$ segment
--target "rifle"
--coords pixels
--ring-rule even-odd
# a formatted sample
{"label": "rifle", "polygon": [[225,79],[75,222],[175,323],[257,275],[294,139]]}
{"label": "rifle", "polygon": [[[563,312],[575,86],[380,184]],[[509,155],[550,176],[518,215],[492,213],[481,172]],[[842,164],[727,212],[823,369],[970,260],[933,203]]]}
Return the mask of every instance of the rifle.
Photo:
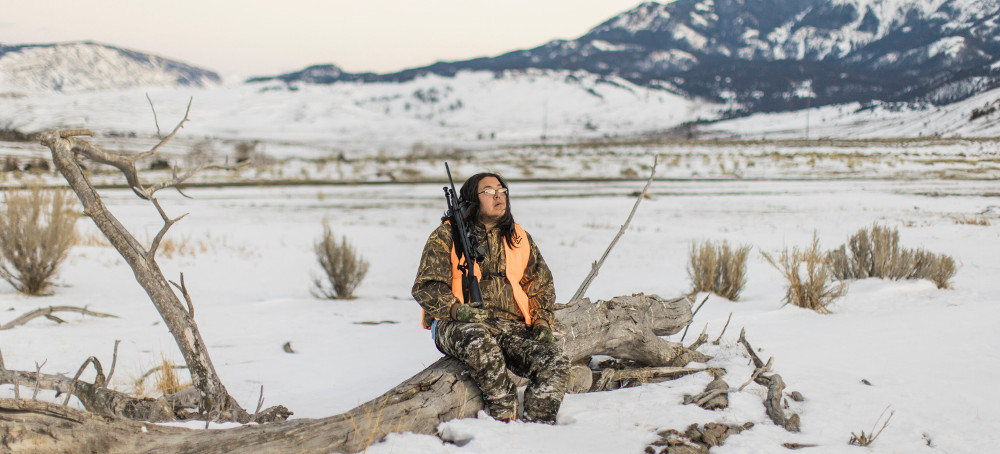
{"label": "rifle", "polygon": [[464,258],[464,264],[457,266],[463,272],[463,287],[466,298],[465,302],[476,308],[481,308],[483,304],[483,299],[478,279],[475,275],[473,270],[476,263],[482,260],[482,256],[478,250],[478,239],[469,230],[465,222],[464,215],[470,201],[459,202],[448,163],[444,163],[451,187],[444,187],[447,209],[444,216],[449,219],[452,226],[452,232],[456,253],[460,258]]}

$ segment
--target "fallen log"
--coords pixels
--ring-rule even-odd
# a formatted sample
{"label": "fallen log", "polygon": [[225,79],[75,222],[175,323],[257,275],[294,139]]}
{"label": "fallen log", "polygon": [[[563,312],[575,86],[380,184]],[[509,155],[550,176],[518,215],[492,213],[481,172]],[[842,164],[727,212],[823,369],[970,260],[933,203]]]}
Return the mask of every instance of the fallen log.
{"label": "fallen log", "polygon": [[[358,452],[392,432],[434,433],[441,422],[457,418],[474,417],[483,406],[478,389],[458,361],[444,357],[382,395],[346,413],[319,419],[300,419],[221,430],[206,431],[158,427],[120,419],[105,419],[54,404],[0,398],[0,450],[17,448],[39,453],[66,452],[69,445],[77,452],[76,437],[86,434],[79,442],[86,446],[97,446],[99,452],[118,453],[151,452],[201,453],[246,452],[296,452],[301,453]],[[691,354],[683,346],[658,337],[679,332],[690,322],[692,299],[685,297],[667,300],[654,295],[636,294],[593,303],[585,299],[572,307],[557,313],[557,331],[568,357],[575,363],[587,362],[592,355],[607,355],[638,361],[649,367],[675,366],[677,357]]]}
{"label": "fallen log", "polygon": [[0,330],[8,330],[18,326],[22,326],[31,320],[38,317],[45,317],[59,324],[66,322],[53,314],[56,312],[74,312],[86,315],[103,318],[118,318],[115,315],[91,311],[85,308],[70,306],[48,306],[30,311],[7,323],[0,325]]}

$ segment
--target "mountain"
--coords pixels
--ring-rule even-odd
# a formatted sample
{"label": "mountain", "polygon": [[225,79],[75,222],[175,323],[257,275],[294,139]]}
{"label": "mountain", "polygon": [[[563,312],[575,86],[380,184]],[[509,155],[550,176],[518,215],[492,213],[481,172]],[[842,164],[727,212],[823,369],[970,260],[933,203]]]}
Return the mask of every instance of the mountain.
{"label": "mountain", "polygon": [[452,76],[462,70],[502,72],[528,69],[583,70],[598,75],[620,77],[638,84],[664,87],[685,95],[729,104],[732,115],[852,102],[903,102],[913,104],[947,104],[1000,85],[1000,1],[991,0],[680,0],[666,4],[647,2],[609,19],[575,40],[555,40],[532,49],[520,50],[494,57],[439,63],[389,74],[348,74],[332,66],[311,67],[296,73],[252,79],[248,82],[279,80],[289,83],[332,83],[340,81],[398,82],[429,74]]}
{"label": "mountain", "polygon": [[205,86],[218,84],[222,81],[218,74],[180,62],[140,52],[92,42],[71,42],[54,44],[0,45],[0,92],[19,91],[52,91],[71,92],[126,88],[140,86]]}

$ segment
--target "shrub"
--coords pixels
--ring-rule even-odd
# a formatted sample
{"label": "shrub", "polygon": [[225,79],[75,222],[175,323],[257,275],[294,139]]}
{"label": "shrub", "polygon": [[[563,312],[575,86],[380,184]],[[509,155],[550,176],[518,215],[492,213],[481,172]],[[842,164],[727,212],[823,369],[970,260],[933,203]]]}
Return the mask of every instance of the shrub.
{"label": "shrub", "polygon": [[240,141],[234,146],[235,154],[235,159],[237,164],[249,161],[254,158],[260,141]]}
{"label": "shrub", "polygon": [[346,237],[342,237],[339,244],[335,239],[328,222],[324,221],[322,238],[315,244],[314,249],[318,261],[327,277],[327,283],[318,278],[314,279],[316,290],[313,294],[329,299],[353,299],[353,292],[363,280],[368,270],[369,265],[367,261],[357,256],[353,248],[347,241]]}
{"label": "shrub", "polygon": [[38,185],[25,190],[5,193],[5,204],[0,210],[0,276],[12,284],[17,291],[29,295],[44,295],[52,284],[51,279],[76,239],[75,225],[78,215],[73,209],[74,200],[67,191],[58,190],[54,191],[44,190]]}
{"label": "shrub", "polygon": [[7,156],[4,160],[3,167],[3,172],[12,172],[20,170],[18,161],[15,157],[11,156]]}
{"label": "shrub", "polygon": [[913,279],[927,279],[933,281],[939,289],[946,289],[951,287],[950,281],[957,271],[957,266],[953,258],[944,254],[937,254],[929,252],[923,249],[919,249],[912,252],[913,267],[913,271],[908,278]]}
{"label": "shrub", "polygon": [[211,161],[215,158],[215,151],[210,140],[205,140],[192,145],[183,158],[188,167],[194,168]]}
{"label": "shrub", "polygon": [[983,106],[982,108],[973,108],[970,114],[969,122],[973,121],[981,117],[989,115],[995,112],[997,108],[995,105],[991,105],[987,106]]}
{"label": "shrub", "polygon": [[[788,282],[784,299],[785,303],[789,303],[821,313],[830,313],[827,307],[833,300],[843,295],[847,287],[842,283],[833,284],[829,266],[819,248],[819,242],[814,232],[811,248],[804,250],[800,250],[796,248],[783,250],[781,255],[777,261],[766,253],[761,252],[765,259],[773,266],[780,271]],[[805,276],[801,274],[804,268]]]}
{"label": "shrub", "polygon": [[43,158],[38,158],[30,162],[25,165],[24,170],[25,172],[40,173],[46,173],[50,171],[51,167],[48,160]]}
{"label": "shrub", "polygon": [[954,275],[957,269],[954,259],[947,255],[931,253],[922,249],[913,250],[905,249],[899,245],[899,234],[895,228],[891,229],[875,224],[869,229],[862,229],[850,237],[846,244],[828,253],[827,261],[833,271],[834,278],[842,280],[876,277],[896,280],[903,279],[930,279],[940,288],[950,287],[949,281]]}
{"label": "shrub", "polygon": [[688,273],[692,283],[692,292],[711,292],[724,297],[732,301],[736,301],[746,284],[746,261],[751,248],[748,244],[733,249],[725,240],[718,246],[709,241],[699,244],[692,244],[689,259]]}

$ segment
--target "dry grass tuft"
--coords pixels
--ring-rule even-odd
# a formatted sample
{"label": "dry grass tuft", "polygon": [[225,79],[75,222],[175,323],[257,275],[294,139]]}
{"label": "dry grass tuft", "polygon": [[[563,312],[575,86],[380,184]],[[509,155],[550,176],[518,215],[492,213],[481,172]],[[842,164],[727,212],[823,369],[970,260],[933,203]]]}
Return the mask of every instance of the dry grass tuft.
{"label": "dry grass tuft", "polygon": [[964,225],[989,226],[992,224],[987,218],[980,216],[970,217],[966,217],[962,216],[964,217],[955,218],[954,221],[955,224]]}
{"label": "dry grass tuft", "polygon": [[899,234],[895,228],[891,229],[875,224],[869,229],[862,229],[850,237],[848,243],[828,253],[826,259],[832,270],[835,278],[842,280],[876,277],[896,280],[903,279],[928,279],[934,282],[938,288],[949,288],[951,279],[957,271],[956,263],[952,257],[942,254],[935,254],[922,249],[910,250],[899,246]]}
{"label": "dry grass tuft", "polygon": [[8,191],[4,196],[5,203],[0,208],[0,277],[9,282],[17,291],[27,295],[46,295],[52,284],[51,280],[60,264],[67,256],[70,248],[76,241],[75,224],[80,215],[74,210],[75,200],[66,190],[47,190],[38,185],[34,185],[25,190]]}
{"label": "dry grass tuft", "polygon": [[362,258],[358,257],[354,249],[347,241],[346,237],[342,237],[339,244],[335,239],[327,220],[323,222],[323,235],[314,247],[317,259],[327,277],[326,282],[318,278],[314,278],[315,291],[314,295],[328,299],[352,299],[354,291],[367,274],[369,263]]}
{"label": "dry grass tuft", "polygon": [[168,395],[176,393],[190,387],[192,383],[181,383],[179,376],[175,371],[179,367],[161,355],[161,363],[156,373],[156,389],[163,395]]}
{"label": "dry grass tuft", "polygon": [[848,443],[851,445],[862,446],[868,446],[872,444],[886,427],[894,414],[894,410],[889,413],[881,427],[876,430],[879,422],[885,414],[887,407],[878,418],[873,426],[871,431],[867,434],[862,430],[859,435],[852,432]]}
{"label": "dry grass tuft", "polygon": [[783,274],[788,283],[784,301],[797,306],[810,309],[820,313],[830,313],[827,306],[846,291],[846,286],[842,283],[833,283],[831,271],[825,259],[825,255],[820,251],[818,239],[814,231],[812,246],[804,251],[797,248],[790,250],[786,248],[776,260],[766,253],[762,252],[763,257]]}
{"label": "dry grass tuft", "polygon": [[692,283],[692,292],[711,292],[724,297],[732,301],[736,301],[746,284],[746,261],[751,248],[748,244],[733,249],[725,240],[718,246],[709,241],[698,244],[692,244],[689,258],[688,273]]}

